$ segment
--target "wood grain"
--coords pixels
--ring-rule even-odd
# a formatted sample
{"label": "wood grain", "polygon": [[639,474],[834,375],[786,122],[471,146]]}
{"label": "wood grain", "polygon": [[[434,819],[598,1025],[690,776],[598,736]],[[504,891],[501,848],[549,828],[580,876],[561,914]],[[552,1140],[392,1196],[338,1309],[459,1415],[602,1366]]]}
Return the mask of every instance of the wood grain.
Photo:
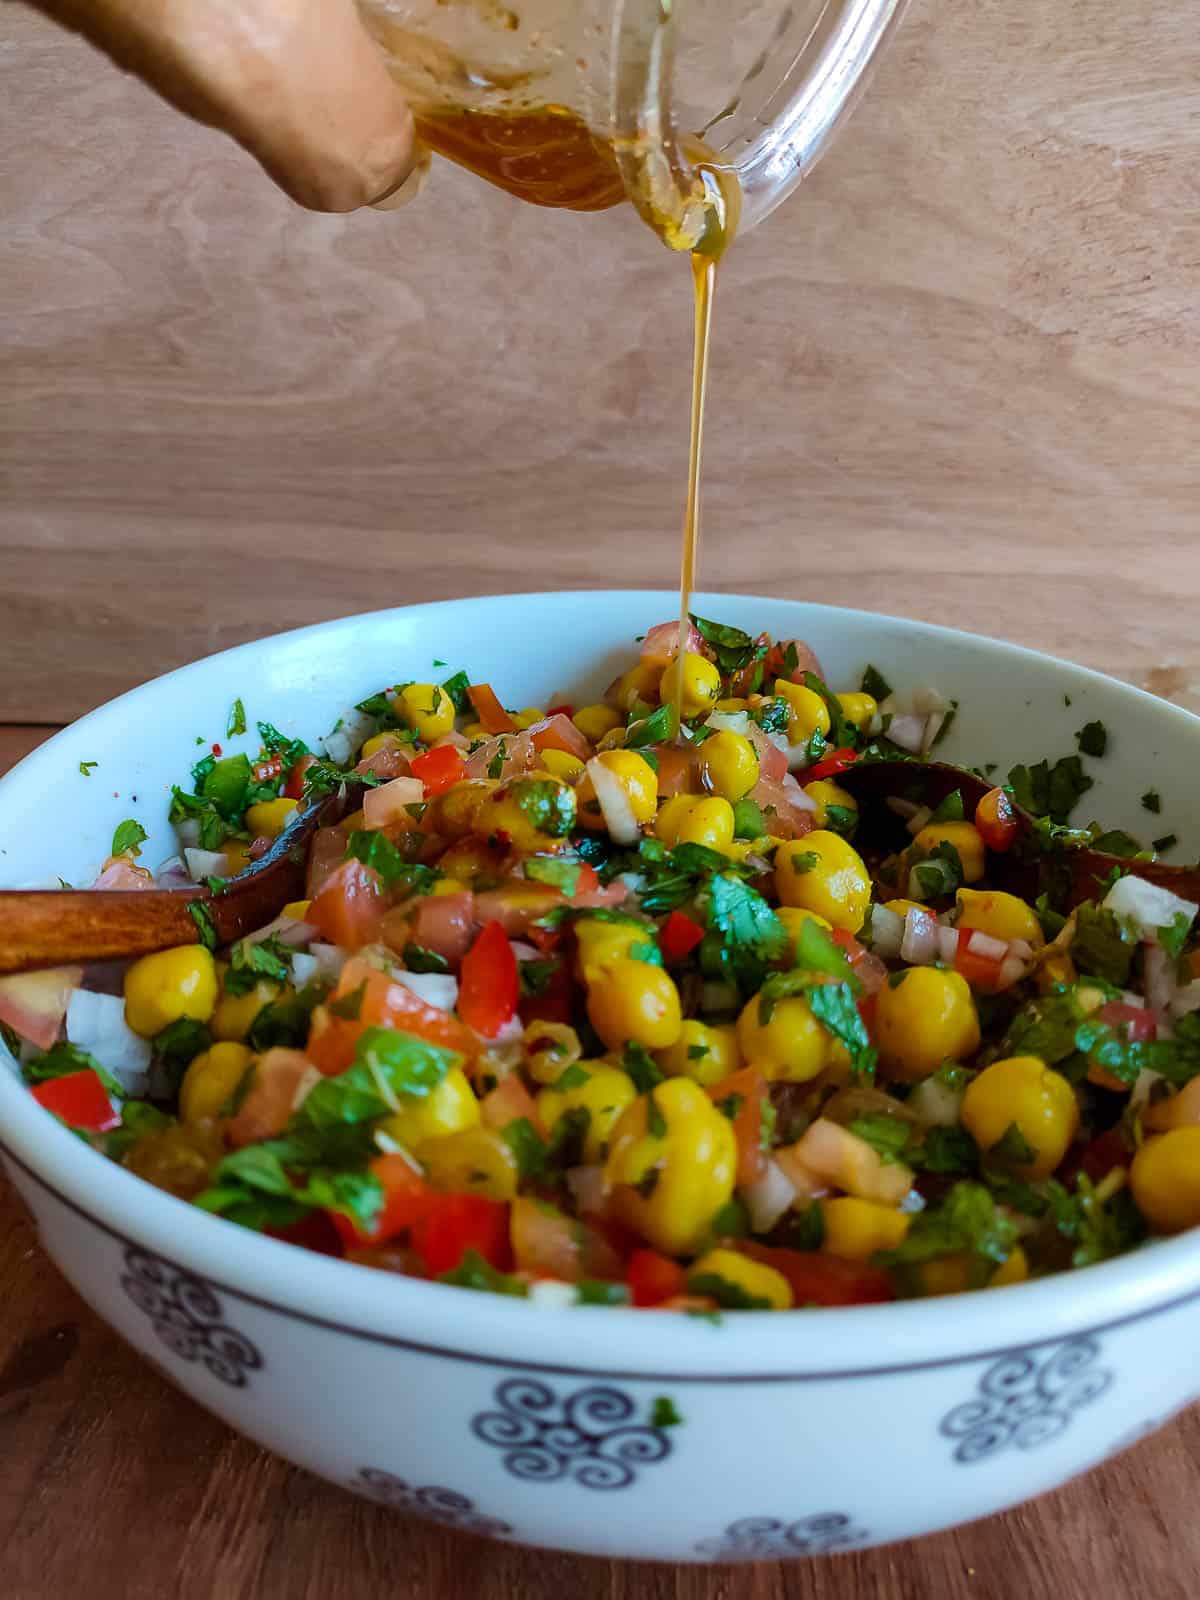
{"label": "wood grain", "polygon": [[[360,1501],[253,1447],[170,1386],[91,1313],[46,1260],[14,1191],[0,1178],[0,1288],[6,1307],[0,1337],[0,1567],[5,1600],[60,1600],[87,1574],[89,1600],[307,1600],[559,1600],[568,1591],[576,1600],[1030,1600],[1087,1600],[1149,1596],[1157,1600],[1192,1600],[1200,1551],[1194,1508],[1200,1493],[1200,1412],[1195,1408],[1154,1437],[1056,1494],[951,1533],[873,1551],[784,1565],[703,1569],[599,1561],[519,1550],[447,1533]],[[0,772],[26,752],[30,730],[0,726]]]}
{"label": "wood grain", "polygon": [[[186,123],[21,7],[6,4],[0,128],[0,300],[6,311],[0,397],[0,715],[16,721],[66,717],[180,661],[271,629],[392,602],[515,588],[674,581],[686,443],[688,276],[624,207],[597,217],[538,212],[445,165],[413,209],[337,219],[298,212],[216,133]],[[948,620],[1058,651],[1200,706],[1200,560],[1194,550],[1200,413],[1200,33],[1188,0],[1072,0],[1014,8],[1004,0],[918,1],[849,133],[802,192],[732,253],[717,303],[702,581]]]}

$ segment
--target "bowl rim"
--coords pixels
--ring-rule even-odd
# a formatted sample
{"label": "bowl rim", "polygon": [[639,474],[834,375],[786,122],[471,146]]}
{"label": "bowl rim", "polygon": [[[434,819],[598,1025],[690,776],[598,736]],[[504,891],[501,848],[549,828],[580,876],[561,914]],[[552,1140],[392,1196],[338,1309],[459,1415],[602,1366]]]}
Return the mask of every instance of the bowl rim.
{"label": "bowl rim", "polygon": [[[1123,1326],[1200,1298],[1200,1233],[1156,1241],[1129,1255],[1071,1273],[1068,1295],[1063,1274],[987,1292],[887,1304],[758,1317],[723,1313],[718,1330],[702,1318],[672,1317],[668,1344],[655,1336],[661,1320],[631,1308],[551,1307],[484,1294],[474,1296],[466,1319],[462,1289],[383,1273],[248,1232],[160,1191],[82,1144],[38,1106],[14,1075],[0,1071],[0,1154],[29,1182],[112,1238],[127,1253],[150,1252],[247,1304],[365,1341],[491,1366],[574,1375],[724,1384],[879,1377],[991,1359],[1017,1348],[1035,1348]],[[676,591],[598,589],[465,597],[359,613],[275,634],[219,651],[136,686],[60,731],[0,778],[0,816],[7,792],[48,776],[58,747],[94,722],[204,673],[217,659],[236,664],[317,635],[387,627],[388,620],[417,613],[597,603],[676,602]],[[887,626],[1058,669],[1070,678],[1154,707],[1158,715],[1196,733],[1200,717],[1112,677],[1010,642],[908,618],[776,597],[697,592],[692,607],[783,605],[802,620]]]}

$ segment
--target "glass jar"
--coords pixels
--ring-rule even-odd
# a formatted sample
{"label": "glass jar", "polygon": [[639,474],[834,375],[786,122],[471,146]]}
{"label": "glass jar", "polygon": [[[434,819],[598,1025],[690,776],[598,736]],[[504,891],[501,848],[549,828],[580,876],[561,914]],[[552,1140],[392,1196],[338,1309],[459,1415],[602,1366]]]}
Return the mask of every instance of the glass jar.
{"label": "glass jar", "polygon": [[358,0],[365,20],[410,101],[424,144],[527,202],[585,211],[605,209],[627,197],[666,243],[675,249],[713,248],[737,220],[728,207],[740,205],[740,230],[752,227],[774,209],[813,167],[864,87],[870,69],[907,0]]}

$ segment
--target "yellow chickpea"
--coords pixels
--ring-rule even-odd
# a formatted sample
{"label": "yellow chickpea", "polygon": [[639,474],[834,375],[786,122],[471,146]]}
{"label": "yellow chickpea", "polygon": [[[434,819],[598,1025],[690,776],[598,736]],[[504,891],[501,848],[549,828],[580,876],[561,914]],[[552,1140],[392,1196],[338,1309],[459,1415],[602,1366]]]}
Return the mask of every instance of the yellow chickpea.
{"label": "yellow chickpea", "polygon": [[466,1192],[501,1201],[511,1200],[516,1196],[519,1180],[519,1169],[516,1156],[499,1132],[479,1125],[458,1132],[424,1140],[415,1152],[425,1171],[426,1180],[435,1188],[447,1192]]}
{"label": "yellow chickpea", "polygon": [[679,842],[681,826],[699,797],[692,794],[682,793],[670,797],[663,801],[655,819],[654,830],[656,836],[671,848]]}
{"label": "yellow chickpea", "polygon": [[858,805],[854,797],[846,790],[831,779],[819,779],[804,785],[804,791],[816,804],[815,818],[818,828],[825,829],[828,825],[829,808],[833,807],[857,815]]}
{"label": "yellow chickpea", "polygon": [[984,1152],[998,1144],[1012,1127],[1033,1153],[1029,1161],[1010,1160],[1008,1164],[1017,1175],[1032,1180],[1046,1177],[1059,1166],[1079,1127],[1079,1110],[1075,1092],[1068,1080],[1032,1055],[998,1060],[983,1070],[968,1086],[961,1106],[961,1121]]}
{"label": "yellow chickpea", "polygon": [[1133,1199],[1155,1233],[1178,1233],[1200,1223],[1200,1126],[1178,1127],[1145,1142],[1134,1157],[1130,1173]]}
{"label": "yellow chickpea", "polygon": [[274,839],[284,832],[291,818],[299,808],[299,801],[288,798],[278,798],[274,800],[256,803],[248,808],[246,814],[246,825],[256,836]]}
{"label": "yellow chickpea", "polygon": [[756,995],[747,1002],[737,1021],[737,1035],[742,1054],[747,1064],[761,1069],[768,1079],[803,1083],[815,1077],[829,1064],[830,1037],[813,1015],[806,1000],[796,995],[776,1001],[768,1021],[762,1022],[760,997]]}
{"label": "yellow chickpea", "polygon": [[619,959],[627,957],[632,947],[652,941],[656,932],[651,924],[634,920],[613,922],[598,918],[581,917],[574,924],[578,956],[578,974],[587,982],[604,967]]}
{"label": "yellow chickpea", "polygon": [[822,1247],[827,1253],[853,1260],[866,1260],[879,1251],[897,1248],[906,1235],[910,1220],[908,1215],[892,1208],[851,1196],[842,1196],[820,1202],[824,1228]]}
{"label": "yellow chickpea", "polygon": [[677,834],[677,843],[694,843],[716,850],[723,850],[733,843],[735,823],[733,808],[728,800],[718,797],[696,799],[681,819]]}
{"label": "yellow chickpea", "polygon": [[518,731],[524,731],[545,720],[547,715],[543,708],[535,707],[526,707],[514,713],[512,719]]}
{"label": "yellow chickpea", "polygon": [[382,1119],[378,1125],[378,1130],[411,1151],[428,1139],[455,1134],[479,1125],[481,1118],[479,1103],[469,1081],[461,1068],[452,1068],[428,1095],[402,1097],[403,1103],[400,1110]]}
{"label": "yellow chickpea", "polygon": [[576,794],[570,785],[554,778],[525,776],[515,778],[493,790],[484,797],[473,817],[472,832],[484,838],[505,835],[515,849],[525,852],[545,852],[560,849],[576,820]]}
{"label": "yellow chickpea", "polygon": [[982,837],[972,823],[961,821],[932,823],[921,829],[914,840],[913,849],[916,856],[930,855],[940,843],[949,843],[956,851],[962,864],[965,883],[971,884],[984,876],[986,861],[986,851]]}
{"label": "yellow chickpea", "polygon": [[598,744],[604,735],[623,724],[623,719],[619,711],[612,706],[601,703],[596,703],[581,708],[574,713],[572,720],[581,733],[594,744]]}
{"label": "yellow chickpea", "polygon": [[957,892],[956,901],[958,909],[957,927],[980,931],[989,936],[1003,941],[1024,940],[1036,949],[1044,943],[1044,937],[1036,913],[1027,902],[1014,895],[1000,891],[982,891],[960,888]]}
{"label": "yellow chickpea", "polygon": [[731,802],[735,802],[744,797],[758,784],[760,773],[759,759],[753,745],[745,736],[728,729],[721,729],[704,742],[701,748],[701,766],[705,781],[714,793]]}
{"label": "yellow chickpea", "polygon": [[814,911],[834,926],[856,934],[864,923],[871,896],[871,878],[862,857],[845,839],[827,830],[818,829],[779,848],[775,858],[775,885],[778,898],[783,905]]}
{"label": "yellow chickpea", "polygon": [[665,669],[660,686],[660,698],[665,703],[672,702],[680,696],[680,681],[682,677],[681,713],[686,718],[693,718],[712,710],[720,694],[720,675],[716,666],[704,656],[689,652],[681,657],[677,656]]}
{"label": "yellow chickpea", "polygon": [[835,695],[844,717],[858,729],[865,730],[876,715],[878,710],[877,703],[873,697],[863,692],[849,692]]}
{"label": "yellow chickpea", "polygon": [[142,957],[129,968],[124,977],[125,1020],[132,1031],[145,1038],[153,1038],[171,1023],[185,1017],[204,1022],[211,1018],[217,999],[217,978],[212,954],[201,945],[175,947]]}
{"label": "yellow chickpea", "polygon": [[832,725],[828,708],[823,698],[811,689],[780,678],[774,683],[774,695],[785,700],[789,706],[788,739],[793,745],[807,742],[814,733],[828,734]]}
{"label": "yellow chickpea", "polygon": [[737,1166],[736,1143],[730,1122],[713,1104],[702,1088],[685,1078],[671,1078],[628,1106],[612,1129],[605,1173],[612,1190],[613,1215],[666,1254],[690,1254],[698,1248],[711,1229],[713,1219],[732,1196]]}
{"label": "yellow chickpea", "polygon": [[[607,1153],[608,1141],[612,1128],[621,1114],[637,1097],[637,1089],[629,1075],[617,1068],[599,1064],[585,1067],[578,1063],[561,1074],[568,1079],[568,1087],[547,1086],[538,1093],[536,1103],[539,1120],[549,1135],[562,1117],[572,1110],[586,1110],[589,1121],[583,1149],[583,1159],[590,1163],[602,1161]],[[582,1081],[572,1083],[571,1078],[582,1076]]]}
{"label": "yellow chickpea", "polygon": [[473,831],[475,819],[483,802],[497,789],[496,781],[485,779],[460,779],[432,801],[428,814],[429,820],[426,826],[432,826],[443,838],[456,839],[464,837]]}
{"label": "yellow chickpea", "polygon": [[881,1069],[888,1078],[903,1082],[916,1082],[934,1073],[946,1060],[963,1061],[977,1049],[980,1041],[979,1021],[970,987],[959,973],[930,967],[915,967],[896,975],[900,981],[885,983],[877,994],[876,1023]]}
{"label": "yellow chickpea", "polygon": [[263,1007],[279,998],[282,991],[279,985],[261,979],[247,993],[231,995],[222,990],[212,1015],[210,1025],[213,1036],[218,1041],[233,1042],[245,1040],[252,1024]]}
{"label": "yellow chickpea", "polygon": [[736,1028],[733,1024],[709,1025],[693,1019],[683,1021],[680,1036],[672,1046],[657,1052],[655,1058],[661,1070],[669,1076],[687,1077],[706,1087],[718,1083],[740,1068],[742,1059]]}
{"label": "yellow chickpea", "polygon": [[794,1305],[794,1296],[789,1282],[778,1270],[729,1248],[716,1248],[707,1252],[691,1265],[688,1280],[690,1292],[703,1294],[708,1284],[715,1280],[742,1292],[750,1302],[766,1303],[759,1309],[788,1310]]}
{"label": "yellow chickpea", "polygon": [[540,759],[544,770],[552,776],[574,785],[579,781],[585,770],[585,763],[578,758],[566,752],[551,748],[540,751]]}
{"label": "yellow chickpea", "polygon": [[184,1123],[195,1125],[217,1117],[238,1088],[253,1059],[251,1051],[239,1043],[226,1042],[215,1044],[192,1060],[183,1077],[179,1095],[180,1116]]}
{"label": "yellow chickpea", "polygon": [[593,971],[587,978],[587,1015],[606,1048],[617,1049],[632,1040],[652,1051],[669,1048],[679,1037],[682,1025],[680,997],[674,981],[662,967],[627,957],[620,957]]}
{"label": "yellow chickpea", "polygon": [[[628,802],[636,822],[643,824],[654,820],[658,798],[657,773],[637,751],[619,749],[601,750],[594,759],[617,779]],[[601,816],[591,775],[586,770],[577,787],[582,819],[598,825]]]}
{"label": "yellow chickpea", "polygon": [[623,712],[630,712],[636,702],[652,703],[659,699],[659,690],[663,672],[661,667],[639,662],[637,665],[618,678],[606,695],[606,699]]}
{"label": "yellow chickpea", "polygon": [[401,688],[391,704],[396,716],[415,732],[421,742],[430,743],[453,728],[456,714],[453,701],[447,693],[437,685],[429,683],[410,683]]}

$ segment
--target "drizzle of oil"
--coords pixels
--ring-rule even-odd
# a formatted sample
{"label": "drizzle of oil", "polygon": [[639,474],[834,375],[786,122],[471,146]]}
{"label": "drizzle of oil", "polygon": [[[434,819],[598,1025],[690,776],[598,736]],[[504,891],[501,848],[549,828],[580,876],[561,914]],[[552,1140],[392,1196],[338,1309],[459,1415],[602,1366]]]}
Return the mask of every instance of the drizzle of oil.
{"label": "drizzle of oil", "polygon": [[[682,664],[689,636],[691,591],[694,587],[700,528],[700,481],[708,369],[708,356],[718,257],[694,252],[690,259],[694,290],[694,334],[687,487],[683,528],[680,583],[679,658]],[[682,667],[677,677],[675,697],[676,726],[680,723],[682,710],[683,674]]]}
{"label": "drizzle of oil", "polygon": [[465,108],[430,109],[416,112],[417,133],[432,149],[516,197],[538,205],[590,212],[611,208],[627,197],[617,160],[610,143],[591,132],[585,122],[566,107],[549,106],[524,110],[482,111]]}

